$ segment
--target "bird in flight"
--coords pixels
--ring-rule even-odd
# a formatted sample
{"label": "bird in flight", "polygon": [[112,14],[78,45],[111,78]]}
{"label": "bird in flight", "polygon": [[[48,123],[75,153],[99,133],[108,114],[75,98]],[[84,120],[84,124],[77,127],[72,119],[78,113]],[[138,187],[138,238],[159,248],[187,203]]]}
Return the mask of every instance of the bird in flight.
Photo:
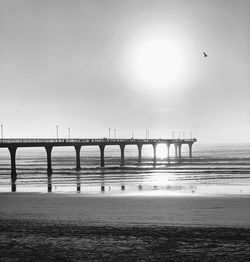
{"label": "bird in flight", "polygon": [[204,51],[203,53],[204,57],[207,57],[208,56]]}

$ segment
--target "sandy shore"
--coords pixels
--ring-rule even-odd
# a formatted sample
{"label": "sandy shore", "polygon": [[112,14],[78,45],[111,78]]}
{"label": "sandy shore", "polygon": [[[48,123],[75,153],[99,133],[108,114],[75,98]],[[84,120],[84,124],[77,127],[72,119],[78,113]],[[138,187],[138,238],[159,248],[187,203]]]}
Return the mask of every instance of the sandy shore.
{"label": "sandy shore", "polygon": [[250,251],[250,214],[249,209],[250,197],[245,196],[219,197],[183,196],[130,196],[126,195],[120,196],[84,196],[80,194],[64,195],[60,194],[4,193],[0,195],[0,261],[120,261],[223,261],[227,262],[240,261],[249,261]]}
{"label": "sandy shore", "polygon": [[120,197],[99,195],[97,196],[85,196],[78,194],[67,195],[59,194],[14,193],[2,193],[0,196],[0,219],[37,219],[69,221],[78,221],[88,225],[153,225],[170,226],[182,225],[193,226],[219,226],[242,227],[250,227],[250,211],[249,213],[250,200],[249,196],[202,197],[196,196],[127,196],[125,195]]}
{"label": "sandy shore", "polygon": [[195,261],[199,262],[204,261],[218,261],[222,262],[249,261],[250,251],[250,229],[242,228],[221,227],[211,228],[207,227],[145,226],[129,226],[123,227],[117,226],[113,227],[109,226],[87,226],[78,222],[65,223],[59,220],[46,220],[10,219],[0,220],[0,261],[47,261],[122,261]]}

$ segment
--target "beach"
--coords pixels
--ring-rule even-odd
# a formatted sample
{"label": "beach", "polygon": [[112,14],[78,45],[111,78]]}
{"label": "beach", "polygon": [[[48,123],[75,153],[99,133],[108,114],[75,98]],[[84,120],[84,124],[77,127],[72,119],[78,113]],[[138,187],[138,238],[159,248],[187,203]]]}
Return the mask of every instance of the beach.
{"label": "beach", "polygon": [[250,213],[248,208],[250,205],[250,196],[246,195],[220,196],[191,196],[187,195],[169,196],[164,196],[156,195],[148,196],[137,194],[112,195],[112,196],[102,194],[96,195],[66,194],[9,193],[2,193],[0,196],[0,217],[3,219],[37,219],[69,221],[76,221],[90,225],[109,225],[113,226],[118,225],[145,225],[198,226],[218,226],[241,227],[250,227]]}
{"label": "beach", "polygon": [[248,261],[250,253],[250,216],[248,208],[250,203],[250,196],[206,196],[160,196],[92,196],[53,194],[15,193],[17,194],[5,193],[0,195],[0,228],[1,232],[0,243],[0,261]]}

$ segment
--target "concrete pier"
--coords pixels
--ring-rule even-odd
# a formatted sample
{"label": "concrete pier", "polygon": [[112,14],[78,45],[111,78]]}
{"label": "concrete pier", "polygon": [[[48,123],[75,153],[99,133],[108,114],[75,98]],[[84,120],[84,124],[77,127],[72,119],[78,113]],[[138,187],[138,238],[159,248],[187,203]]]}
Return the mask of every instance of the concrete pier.
{"label": "concrete pier", "polygon": [[100,146],[99,144],[100,151],[101,165],[101,167],[105,167],[105,162],[104,155],[105,145],[101,144]]}
{"label": "concrete pier", "polygon": [[53,147],[54,146],[48,145],[46,146],[45,147],[47,155],[47,172],[48,176],[51,176],[52,174],[52,164],[51,155]]}
{"label": "concrete pier", "polygon": [[11,161],[11,178],[12,188],[12,192],[15,192],[16,190],[16,181],[17,177],[16,168],[16,154],[17,146],[13,145],[13,146],[8,147],[10,153]]}
{"label": "concrete pier", "polygon": [[125,152],[125,144],[120,144],[121,156],[121,166],[122,168],[125,164],[125,160],[124,156]]}
{"label": "concrete pier", "polygon": [[174,144],[175,148],[175,158],[179,157],[178,156],[178,147],[177,143]]}
{"label": "concrete pier", "polygon": [[166,144],[167,148],[167,158],[169,162],[170,159],[170,144],[168,143]]}
{"label": "concrete pier", "polygon": [[81,191],[81,184],[80,175],[81,174],[77,173],[77,193],[80,193]]}
{"label": "concrete pier", "polygon": [[52,181],[51,176],[48,176],[48,193],[52,192]]}
{"label": "concrete pier", "polygon": [[189,157],[192,158],[192,149],[193,143],[190,143],[188,144],[189,148]]}
{"label": "concrete pier", "polygon": [[178,152],[179,160],[181,157],[181,148],[182,144],[180,142],[178,145]]}
{"label": "concrete pier", "polygon": [[153,145],[153,162],[155,166],[156,164],[156,150],[157,144],[155,143],[151,144]]}
{"label": "concrete pier", "polygon": [[141,164],[142,156],[142,144],[137,144],[138,150],[138,164],[140,165]]}
{"label": "concrete pier", "polygon": [[76,155],[76,169],[77,171],[81,170],[80,156],[81,146],[82,145],[75,145]]}
{"label": "concrete pier", "polygon": [[156,149],[158,144],[166,144],[167,148],[167,152],[166,156],[169,162],[170,156],[170,146],[174,144],[175,150],[175,158],[182,159],[182,145],[187,144],[189,148],[189,158],[192,158],[192,150],[193,144],[197,141],[195,138],[191,139],[108,139],[104,139],[0,139],[0,148],[8,148],[10,153],[11,163],[11,173],[12,191],[16,191],[16,181],[17,177],[16,166],[16,152],[19,147],[44,147],[46,151],[47,159],[47,169],[48,177],[51,177],[52,173],[52,151],[53,147],[74,146],[76,153],[76,170],[81,170],[80,156],[81,146],[99,146],[100,152],[100,165],[103,169],[105,166],[105,147],[111,145],[119,145],[121,152],[121,167],[125,166],[125,149],[126,145],[136,145],[138,149],[138,164],[141,164],[142,160],[142,145],[153,145],[153,162],[155,166],[157,159]]}

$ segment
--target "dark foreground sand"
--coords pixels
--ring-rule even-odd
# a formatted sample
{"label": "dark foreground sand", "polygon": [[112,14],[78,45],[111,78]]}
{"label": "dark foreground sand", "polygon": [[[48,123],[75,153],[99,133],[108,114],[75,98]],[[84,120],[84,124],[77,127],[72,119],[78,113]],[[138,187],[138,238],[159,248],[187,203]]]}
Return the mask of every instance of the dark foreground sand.
{"label": "dark foreground sand", "polygon": [[213,228],[187,227],[151,226],[143,227],[138,225],[125,227],[95,226],[87,226],[83,224],[75,222],[69,224],[62,221],[54,221],[23,220],[0,220],[0,260],[3,261],[228,261],[249,261],[250,253],[250,229],[236,228]]}
{"label": "dark foreground sand", "polygon": [[0,261],[249,261],[250,253],[250,215],[249,211],[250,197],[232,197],[133,197],[126,196],[120,197],[92,196],[86,197],[79,195],[33,194],[23,194],[0,194]]}

